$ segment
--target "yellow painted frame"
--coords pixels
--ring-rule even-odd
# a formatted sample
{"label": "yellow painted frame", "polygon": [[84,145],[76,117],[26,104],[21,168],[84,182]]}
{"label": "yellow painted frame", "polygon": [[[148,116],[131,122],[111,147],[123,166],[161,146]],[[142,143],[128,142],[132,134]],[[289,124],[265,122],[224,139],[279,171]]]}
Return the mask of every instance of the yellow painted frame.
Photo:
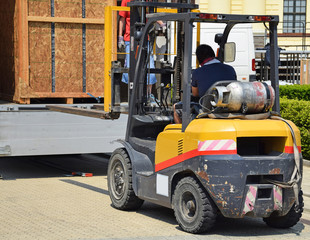
{"label": "yellow painted frame", "polygon": [[113,11],[129,11],[130,9],[129,7],[107,6],[105,8],[104,19],[105,25],[104,38],[105,36],[104,48],[105,52],[104,57],[104,111],[109,112],[111,112],[111,104],[112,100],[111,89],[111,70],[112,64],[113,56],[113,23]]}

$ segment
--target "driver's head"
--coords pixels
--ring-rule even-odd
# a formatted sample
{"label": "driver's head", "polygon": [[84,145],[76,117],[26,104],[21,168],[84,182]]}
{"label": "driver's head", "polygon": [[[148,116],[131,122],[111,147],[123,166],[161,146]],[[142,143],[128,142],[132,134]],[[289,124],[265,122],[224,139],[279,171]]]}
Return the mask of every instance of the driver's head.
{"label": "driver's head", "polygon": [[196,54],[199,64],[203,63],[205,59],[210,58],[214,58],[215,56],[215,54],[213,50],[209,45],[203,44],[201,45],[199,45],[196,50]]}

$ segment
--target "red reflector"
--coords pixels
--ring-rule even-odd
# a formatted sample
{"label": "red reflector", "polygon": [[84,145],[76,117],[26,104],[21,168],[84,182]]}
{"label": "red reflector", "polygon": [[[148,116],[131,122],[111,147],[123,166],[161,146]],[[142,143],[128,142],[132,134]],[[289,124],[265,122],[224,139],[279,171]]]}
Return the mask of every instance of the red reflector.
{"label": "red reflector", "polygon": [[255,59],[252,59],[252,71],[256,71],[255,63]]}
{"label": "red reflector", "polygon": [[218,19],[218,15],[216,14],[209,14],[201,13],[200,15],[199,13],[199,18],[204,19],[210,19],[217,20]]}
{"label": "red reflector", "polygon": [[254,20],[256,21],[260,21],[264,22],[267,21],[271,21],[272,20],[270,16],[254,16]]}
{"label": "red reflector", "polygon": [[[293,146],[285,146],[285,153],[293,154],[294,153],[294,149]],[[297,146],[299,152],[301,153],[301,146]]]}

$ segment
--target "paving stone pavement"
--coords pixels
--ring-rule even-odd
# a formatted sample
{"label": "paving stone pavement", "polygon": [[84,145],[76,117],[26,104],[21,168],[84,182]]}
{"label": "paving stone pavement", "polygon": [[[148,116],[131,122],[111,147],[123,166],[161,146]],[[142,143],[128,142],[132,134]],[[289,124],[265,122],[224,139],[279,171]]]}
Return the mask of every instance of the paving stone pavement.
{"label": "paving stone pavement", "polygon": [[[193,235],[181,231],[177,224],[172,210],[149,203],[145,203],[139,211],[126,212],[117,210],[111,207],[107,189],[107,180],[106,176],[107,160],[104,156],[92,155],[80,155],[74,156],[27,157],[23,158],[0,158],[0,174],[3,178],[0,182],[0,239],[33,239],[119,239],[138,240],[143,239],[156,240],[221,239],[266,239],[270,240],[277,239],[310,239],[310,167],[305,166],[303,183],[305,210],[301,221],[291,229],[278,230],[267,227],[262,220],[249,218],[241,219],[229,219],[221,218],[214,230],[207,234]],[[94,177],[78,177],[66,176],[72,170],[77,170],[94,173]]]}

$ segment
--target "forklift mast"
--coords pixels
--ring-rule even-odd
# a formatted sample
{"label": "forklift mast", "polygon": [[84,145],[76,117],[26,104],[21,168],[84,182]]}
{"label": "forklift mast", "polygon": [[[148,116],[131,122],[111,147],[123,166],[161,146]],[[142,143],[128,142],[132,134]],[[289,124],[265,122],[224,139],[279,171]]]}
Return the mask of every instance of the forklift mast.
{"label": "forklift mast", "polygon": [[[189,12],[193,9],[197,9],[199,5],[192,4],[187,0],[179,0],[179,3],[170,3],[154,1],[145,1],[135,0],[127,4],[130,8],[130,43],[130,66],[129,73],[130,89],[134,88],[133,87],[133,78],[135,74],[135,69],[137,61],[137,52],[142,32],[146,24],[147,20],[146,14],[156,13],[158,8],[170,8],[177,9],[178,13],[185,12]],[[177,59],[176,64],[178,65],[178,69],[181,70],[180,66],[179,66],[183,58],[184,46],[184,36],[183,25],[179,22],[177,37],[178,44],[177,45]],[[180,75],[176,78],[180,80]],[[181,91],[180,87],[177,88]],[[150,33],[146,33],[147,35]]]}
{"label": "forklift mast", "polygon": [[[149,38],[149,31],[156,22],[156,21],[149,22],[147,26],[148,19],[147,14],[156,14],[158,8],[168,8],[177,9],[178,13],[184,13],[189,12],[193,9],[197,9],[199,5],[193,4],[186,0],[180,0],[180,3],[170,3],[154,1],[133,1],[128,3],[130,10],[130,58],[129,81],[129,97],[130,95],[129,104],[129,113],[126,136],[127,141],[132,133],[132,115],[143,115],[145,112],[145,106],[147,99],[147,91],[146,89],[147,85],[145,80],[147,77],[147,73],[158,73],[162,74],[167,72],[162,69],[147,69],[149,55],[152,54],[149,50]],[[181,79],[183,67],[181,65],[184,58],[184,24],[179,21],[177,37],[178,44],[177,45],[177,55],[175,65],[174,77],[173,92],[173,102],[179,101],[182,89],[182,84]],[[158,15],[169,15],[169,13],[163,14]],[[161,19],[156,20],[160,21]]]}

